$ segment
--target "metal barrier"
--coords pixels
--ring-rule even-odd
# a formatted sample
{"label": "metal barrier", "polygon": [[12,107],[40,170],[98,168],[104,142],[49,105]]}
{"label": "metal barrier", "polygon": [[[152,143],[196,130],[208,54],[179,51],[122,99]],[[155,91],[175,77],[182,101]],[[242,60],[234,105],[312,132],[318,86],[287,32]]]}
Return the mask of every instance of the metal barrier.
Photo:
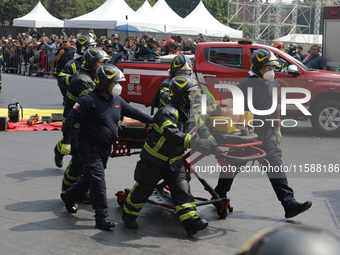
{"label": "metal barrier", "polygon": [[31,75],[50,77],[54,77],[58,74],[56,70],[57,70],[58,64],[54,59],[55,53],[57,49],[51,50],[45,48],[45,47],[37,45],[24,47],[18,44],[16,45],[3,45],[3,59],[4,57],[3,70],[7,73],[15,73],[28,76]]}

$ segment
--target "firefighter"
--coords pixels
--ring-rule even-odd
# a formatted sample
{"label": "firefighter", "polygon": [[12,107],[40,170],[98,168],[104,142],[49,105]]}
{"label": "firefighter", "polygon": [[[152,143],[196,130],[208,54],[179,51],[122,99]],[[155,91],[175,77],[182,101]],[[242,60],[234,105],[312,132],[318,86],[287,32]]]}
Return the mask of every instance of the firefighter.
{"label": "firefighter", "polygon": [[[293,190],[288,184],[285,172],[282,169],[282,152],[279,146],[281,142],[282,137],[280,129],[280,110],[278,104],[274,113],[267,115],[255,115],[253,119],[261,120],[263,124],[261,127],[256,127],[256,132],[260,140],[263,144],[258,147],[266,152],[266,161],[271,168],[276,169],[272,172],[268,166],[267,175],[275,192],[278,199],[284,208],[286,218],[291,218],[307,210],[312,206],[312,202],[308,201],[304,203],[300,203],[295,200]],[[274,78],[275,76],[274,69],[278,62],[276,56],[266,48],[262,48],[255,51],[252,57],[252,63],[251,76],[241,81],[238,87],[243,91],[244,98],[248,98],[248,88],[252,88],[253,94],[252,93],[253,107],[258,110],[268,110],[273,104],[273,90],[278,89],[278,85]],[[236,174],[231,173],[221,173],[215,190],[220,197],[226,197],[227,193],[231,188],[234,178]],[[272,126],[272,122],[265,121],[269,119],[277,119],[274,122],[274,132]],[[240,163],[232,162],[234,166],[241,167]],[[245,111],[249,111],[248,104],[245,104]],[[279,93],[277,93],[277,102],[279,102]],[[275,141],[273,137],[275,135]]]}
{"label": "firefighter", "polygon": [[276,48],[284,52],[285,52],[285,47],[283,42],[279,41],[275,41],[272,45],[272,47]]}
{"label": "firefighter", "polygon": [[301,61],[301,58],[299,54],[298,53],[297,45],[294,43],[290,43],[290,45],[288,47],[288,54],[298,60]]}
{"label": "firefighter", "polygon": [[155,42],[156,44],[155,38],[151,37],[148,40],[148,42],[142,46],[140,50],[139,55],[140,58],[149,59],[154,59],[155,57],[156,51],[155,46]]}
{"label": "firefighter", "polygon": [[263,230],[256,234],[245,243],[237,255],[311,255],[319,255],[324,254],[331,255],[335,255],[339,254],[340,246],[340,241],[339,237],[321,229],[312,227],[294,224],[290,224],[285,226],[268,229]]}
{"label": "firefighter", "polygon": [[58,85],[60,89],[64,99],[63,103],[64,102],[65,102],[67,90],[70,83],[73,78],[79,71],[81,67],[83,59],[84,53],[88,48],[93,47],[97,44],[95,42],[90,36],[86,35],[82,35],[77,38],[76,43],[76,52],[72,60],[68,61],[64,67],[61,71],[58,76]]}
{"label": "firefighter", "polygon": [[[65,103],[67,90],[73,78],[77,75],[81,68],[82,63],[84,58],[84,53],[87,49],[95,46],[95,43],[91,37],[87,35],[80,35],[76,41],[76,52],[74,56],[74,59],[67,62],[65,66],[60,73],[58,77],[58,84],[62,93],[64,97],[64,101]],[[62,138],[57,144],[54,149],[55,155],[55,165],[60,168],[62,167],[63,163],[63,156],[60,152]]]}
{"label": "firefighter", "polygon": [[[95,81],[96,85],[94,90],[81,97],[73,107],[67,116],[63,131],[64,137],[61,152],[66,155],[71,154],[72,146],[73,134],[77,132],[79,139],[79,152],[84,168],[83,173],[76,183],[69,189],[65,192],[61,193],[61,197],[68,212],[73,213],[77,213],[77,207],[76,203],[89,188],[90,194],[93,209],[95,210],[95,226],[102,230],[110,230],[116,225],[109,221],[109,212],[107,200],[105,177],[104,169],[105,170],[112,147],[116,140],[118,135],[118,125],[121,115],[127,116],[138,120],[145,123],[152,122],[151,116],[147,115],[126,103],[120,96],[122,88],[119,82],[125,80],[124,74],[118,68],[111,64],[106,64],[97,68]],[[75,126],[77,123],[81,124],[79,128]]]}
{"label": "firefighter", "polygon": [[164,52],[162,51],[161,55],[167,55],[171,54],[170,52],[169,45],[176,42],[175,41],[174,39],[168,39],[165,41],[164,48]]}
{"label": "firefighter", "polygon": [[[80,97],[89,92],[93,90],[95,85],[94,82],[95,75],[97,68],[103,65],[108,59],[107,54],[100,48],[95,47],[87,50],[84,55],[84,61],[79,74],[74,77],[71,82],[68,90],[67,95],[66,103],[64,108],[63,119],[65,120],[74,105]],[[73,185],[77,181],[81,174],[83,166],[78,152],[78,145],[77,147],[78,139],[76,132],[72,138],[72,153],[71,151],[72,158],[68,166],[65,171],[62,183],[62,191],[65,191]],[[57,148],[62,155],[62,146],[65,142],[64,138],[57,144]],[[86,196],[83,202],[90,202]],[[78,123],[75,127],[79,127]],[[64,124],[63,127],[64,130]]]}
{"label": "firefighter", "polygon": [[223,42],[232,42],[231,37],[227,35],[226,34],[223,38]]}
{"label": "firefighter", "polygon": [[192,65],[190,59],[186,56],[182,54],[180,54],[173,59],[169,70],[169,77],[165,79],[162,83],[160,87],[159,98],[159,103],[160,101],[159,107],[164,106],[170,102],[170,93],[169,86],[170,80],[174,77],[178,75],[188,75],[190,76],[192,72]]}
{"label": "firefighter", "polygon": [[[146,141],[140,154],[140,161],[137,163],[134,174],[136,183],[124,202],[122,219],[125,223],[126,227],[135,229],[139,227],[136,221],[140,211],[143,207],[159,181],[163,178],[170,189],[177,214],[182,224],[188,235],[193,235],[202,230],[208,226],[208,222],[200,217],[196,209],[196,203],[190,192],[189,178],[185,162],[183,156],[185,149],[190,147],[196,150],[214,153],[218,153],[219,149],[216,142],[202,120],[200,118],[197,113],[190,111],[195,91],[200,90],[194,79],[189,76],[182,75],[174,77],[170,82],[170,88],[172,95],[170,103],[158,111],[153,118],[153,128]],[[200,137],[189,134],[189,130],[195,126]],[[193,120],[190,126],[189,116]]]}
{"label": "firefighter", "polygon": [[178,45],[176,43],[172,43],[168,45],[170,51],[170,55],[179,55],[179,52],[177,51]]}

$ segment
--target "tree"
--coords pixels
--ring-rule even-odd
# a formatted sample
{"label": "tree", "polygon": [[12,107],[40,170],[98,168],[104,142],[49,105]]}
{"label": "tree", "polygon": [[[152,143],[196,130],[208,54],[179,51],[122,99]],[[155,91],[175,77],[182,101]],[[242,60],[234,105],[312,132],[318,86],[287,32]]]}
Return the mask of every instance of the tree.
{"label": "tree", "polygon": [[[145,1],[146,0],[125,0],[128,5],[134,10],[136,11],[137,10],[142,6]],[[156,0],[147,0],[152,7],[156,2]]]}
{"label": "tree", "polygon": [[2,25],[4,25],[8,22],[10,24],[12,24],[13,20],[14,19],[25,15],[34,8],[34,7],[38,2],[39,1],[25,0],[20,0],[14,1],[6,0],[2,0],[0,3],[0,21]]}

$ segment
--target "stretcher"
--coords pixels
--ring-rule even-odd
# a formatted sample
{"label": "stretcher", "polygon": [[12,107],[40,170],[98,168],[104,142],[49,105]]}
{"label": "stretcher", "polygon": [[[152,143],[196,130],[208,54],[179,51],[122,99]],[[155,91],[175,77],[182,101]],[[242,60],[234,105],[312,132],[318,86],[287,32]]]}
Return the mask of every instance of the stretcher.
{"label": "stretcher", "polygon": [[[257,135],[251,129],[248,135],[243,135],[242,132],[235,132],[230,134],[216,133],[212,133],[223,152],[219,155],[216,155],[217,163],[223,168],[227,168],[231,161],[246,164],[248,161],[253,163],[258,161],[260,165],[264,165],[266,154],[263,150],[257,147],[263,143],[257,140]],[[206,191],[210,194],[211,198],[206,198],[194,196],[196,202],[196,206],[200,206],[212,204],[216,207],[218,216],[222,219],[226,218],[233,209],[230,205],[230,200],[226,198],[222,198],[217,194],[209,183],[195,169],[194,165],[204,158],[210,155],[209,153],[190,150],[184,156],[187,170],[197,178],[203,186]],[[139,154],[146,140],[151,128],[135,127],[129,127],[121,126],[118,134],[118,138],[111,154],[111,157],[117,157],[130,156],[134,154]],[[171,191],[164,181],[156,186],[153,193],[149,198],[147,202],[153,204],[172,209],[176,209],[171,197]],[[122,207],[126,198],[130,191],[128,188],[123,191],[119,191],[115,194],[117,198],[117,203]],[[236,155],[246,155],[244,156],[234,156]]]}

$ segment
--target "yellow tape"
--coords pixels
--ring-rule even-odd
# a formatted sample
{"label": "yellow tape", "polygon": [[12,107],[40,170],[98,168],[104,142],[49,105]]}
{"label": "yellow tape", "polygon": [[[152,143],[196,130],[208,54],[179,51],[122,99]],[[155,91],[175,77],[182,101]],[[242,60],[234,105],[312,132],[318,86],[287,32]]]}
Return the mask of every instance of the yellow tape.
{"label": "yellow tape", "polygon": [[[23,119],[29,119],[30,117],[31,116],[37,114],[39,115],[39,119],[41,120],[42,116],[50,116],[53,114],[51,113],[63,114],[63,110],[61,109],[39,109],[23,108]],[[8,109],[6,108],[0,108],[0,116],[3,117],[7,117],[8,119]],[[20,114],[21,115],[21,111]],[[21,116],[20,117],[21,120]]]}

